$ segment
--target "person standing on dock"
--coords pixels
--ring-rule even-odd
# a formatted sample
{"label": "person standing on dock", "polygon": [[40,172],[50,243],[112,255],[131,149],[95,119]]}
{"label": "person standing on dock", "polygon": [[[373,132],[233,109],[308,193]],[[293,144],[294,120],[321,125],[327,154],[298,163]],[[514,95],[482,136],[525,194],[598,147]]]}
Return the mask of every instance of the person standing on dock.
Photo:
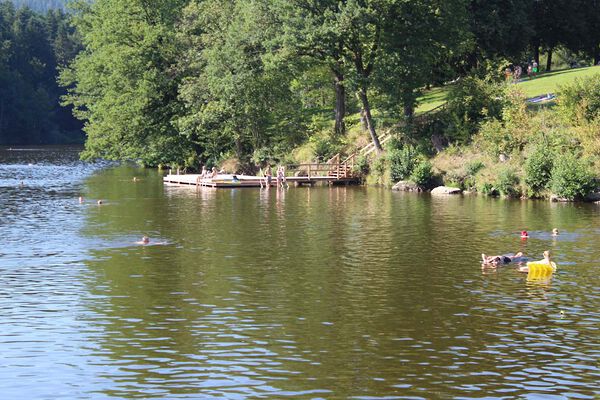
{"label": "person standing on dock", "polygon": [[280,165],[277,170],[277,186],[282,188],[286,188],[285,187],[287,184],[285,176],[285,166],[281,165]]}
{"label": "person standing on dock", "polygon": [[272,169],[269,163],[267,166],[265,170],[265,183],[267,188],[270,188],[272,180]]}

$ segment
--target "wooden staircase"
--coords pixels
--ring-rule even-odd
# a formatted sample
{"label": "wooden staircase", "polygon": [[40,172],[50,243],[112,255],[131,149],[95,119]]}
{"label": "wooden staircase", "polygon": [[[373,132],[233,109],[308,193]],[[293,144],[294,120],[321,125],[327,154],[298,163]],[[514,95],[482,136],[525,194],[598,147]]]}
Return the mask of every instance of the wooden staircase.
{"label": "wooden staircase", "polygon": [[[342,160],[340,152],[336,154],[328,160],[325,164],[330,166],[328,173],[329,176],[339,179],[355,177],[354,167],[356,162],[356,158],[360,156],[367,156],[376,150],[374,143],[370,142],[369,144],[354,152],[344,159]],[[390,140],[393,136],[388,131],[382,135],[379,139],[382,146]]]}

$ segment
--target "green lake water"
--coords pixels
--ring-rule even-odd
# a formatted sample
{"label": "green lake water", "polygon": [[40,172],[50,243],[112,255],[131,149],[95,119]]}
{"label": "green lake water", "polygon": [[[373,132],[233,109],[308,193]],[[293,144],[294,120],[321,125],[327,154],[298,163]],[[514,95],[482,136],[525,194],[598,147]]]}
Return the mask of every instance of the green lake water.
{"label": "green lake water", "polygon": [[[367,187],[322,187],[261,190],[257,188],[219,190],[204,188],[164,186],[159,171],[107,164],[88,164],[77,161],[77,150],[72,148],[0,149],[0,399],[99,399],[116,398],[209,399],[284,398],[303,399],[486,398],[599,398],[600,387],[600,205],[493,199],[477,196],[434,197]],[[544,250],[551,250],[559,269],[549,280],[529,281],[511,265],[495,271],[481,271],[480,255],[521,252],[538,260]],[[152,238],[148,247],[135,244],[145,234]],[[531,238],[521,241],[518,232],[527,229]],[[557,238],[549,234],[554,226],[562,232]]]}

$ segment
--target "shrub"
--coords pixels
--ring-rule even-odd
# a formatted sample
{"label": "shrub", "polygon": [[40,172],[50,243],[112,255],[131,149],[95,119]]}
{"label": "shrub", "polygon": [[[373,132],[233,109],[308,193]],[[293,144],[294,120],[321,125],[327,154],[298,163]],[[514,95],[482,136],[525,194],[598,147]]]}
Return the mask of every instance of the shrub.
{"label": "shrub", "polygon": [[481,124],[480,130],[476,140],[479,146],[488,154],[494,157],[497,157],[501,154],[509,154],[513,151],[515,142],[509,130],[507,130],[501,122],[497,120],[490,120]]}
{"label": "shrub", "polygon": [[500,118],[502,110],[503,100],[503,91],[502,86],[494,83],[489,80],[471,76],[463,79],[458,83],[452,87],[448,95],[446,109],[446,118],[447,122],[446,135],[449,139],[462,143],[466,143],[470,141],[471,136],[476,130],[480,122],[487,118]]}
{"label": "shrub", "polygon": [[590,122],[600,117],[600,73],[584,79],[577,79],[571,84],[561,88],[558,95],[558,107],[559,113],[568,121],[580,125],[586,122]]}
{"label": "shrub", "polygon": [[471,161],[473,162],[469,162],[466,166],[466,172],[468,176],[474,177],[479,171],[485,167],[484,163],[480,161]]}
{"label": "shrub", "polygon": [[310,140],[313,144],[314,153],[314,157],[319,161],[325,161],[327,160],[337,153],[338,153],[341,147],[338,143],[327,135],[314,135]]}
{"label": "shrub", "polygon": [[581,159],[573,153],[566,153],[558,156],[554,163],[552,170],[552,174],[550,182],[553,193],[562,198],[565,198],[569,200],[580,199],[584,197],[591,192],[594,187],[594,176],[586,161]]}
{"label": "shrub", "polygon": [[500,193],[501,194],[508,197],[514,197],[519,196],[520,192],[518,188],[519,181],[518,177],[512,169],[505,169],[499,172],[498,179],[497,188]]}
{"label": "shrub", "polygon": [[422,187],[428,187],[433,177],[433,173],[432,164],[426,160],[422,160],[415,166],[410,176],[410,180],[414,182],[417,186]]}
{"label": "shrub", "polygon": [[390,163],[391,175],[392,180],[395,182],[409,178],[416,164],[416,152],[413,146],[409,145],[405,145],[400,149],[391,149],[388,153],[388,159]]}
{"label": "shrub", "polygon": [[478,191],[485,195],[491,196],[495,196],[499,194],[496,188],[490,183],[484,183],[479,187]]}
{"label": "shrub", "polygon": [[367,175],[369,172],[369,167],[368,158],[365,156],[359,156],[357,159],[356,163],[353,168],[353,172],[358,174],[361,175]]}
{"label": "shrub", "polygon": [[379,176],[383,176],[385,172],[386,167],[385,158],[383,157],[379,157],[374,160],[373,165],[373,171]]}
{"label": "shrub", "polygon": [[553,164],[553,155],[544,145],[538,145],[528,158],[525,164],[525,183],[528,187],[530,196],[534,197],[539,196],[540,192],[548,187],[548,184],[550,180]]}

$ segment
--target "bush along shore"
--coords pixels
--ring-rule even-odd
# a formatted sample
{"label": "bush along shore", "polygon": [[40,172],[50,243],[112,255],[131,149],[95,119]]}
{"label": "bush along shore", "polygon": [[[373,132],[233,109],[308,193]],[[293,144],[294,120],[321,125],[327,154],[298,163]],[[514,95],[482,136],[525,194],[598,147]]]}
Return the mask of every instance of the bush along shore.
{"label": "bush along shore", "polygon": [[368,166],[361,166],[363,172],[367,170],[366,183],[393,187],[397,190],[426,191],[442,186],[434,192],[448,193],[465,192],[516,198],[550,199],[554,201],[600,201],[600,73],[584,79],[577,79],[559,89],[555,100],[545,104],[531,104],[518,85],[496,83],[475,77],[463,79],[449,91],[446,105],[438,111],[406,123],[394,130],[394,139],[388,142],[385,152],[368,160]]}

